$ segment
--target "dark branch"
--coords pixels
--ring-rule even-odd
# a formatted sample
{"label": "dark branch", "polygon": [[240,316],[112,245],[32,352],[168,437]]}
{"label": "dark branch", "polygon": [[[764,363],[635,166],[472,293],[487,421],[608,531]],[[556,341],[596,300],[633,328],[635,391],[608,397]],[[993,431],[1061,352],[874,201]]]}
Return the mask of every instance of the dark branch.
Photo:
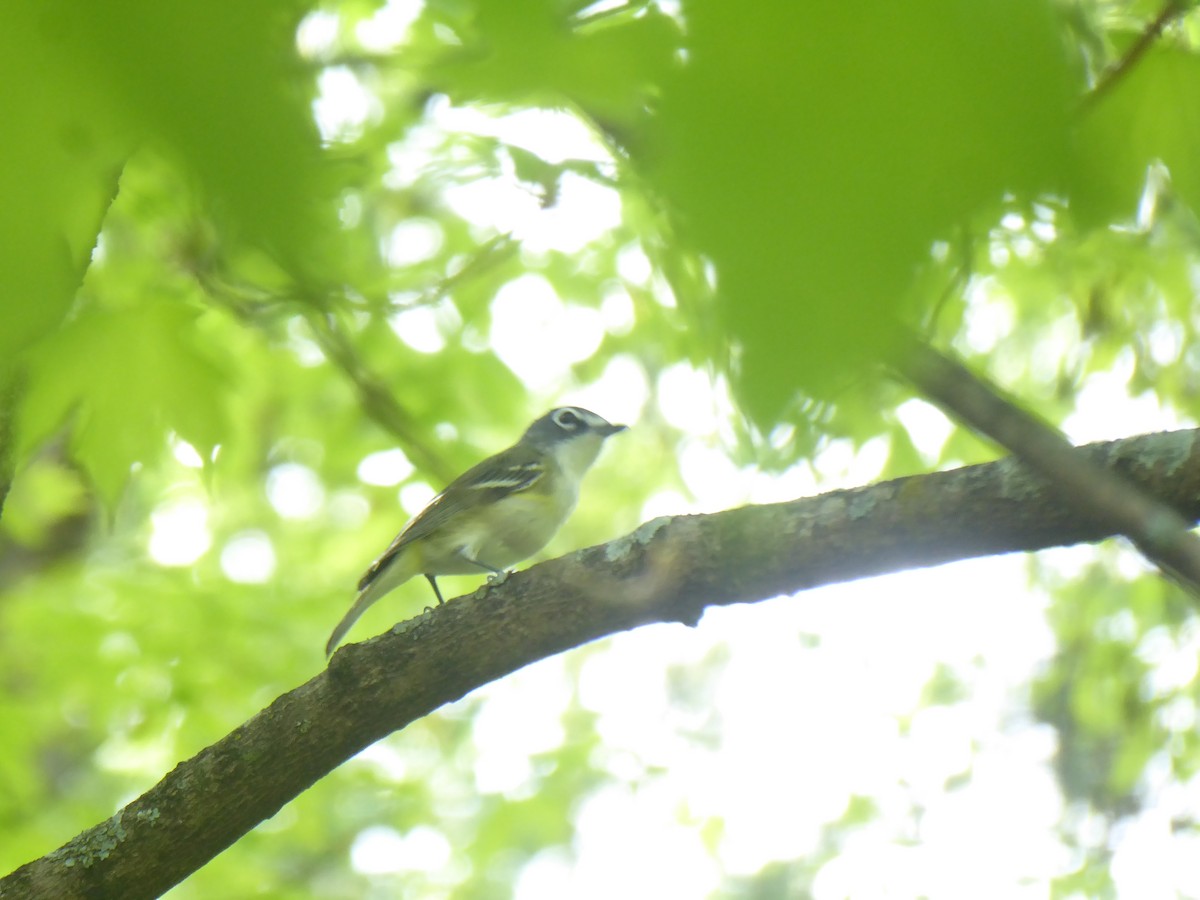
{"label": "dark branch", "polygon": [[1195,595],[1200,595],[1200,540],[1190,532],[1190,523],[1175,508],[1152,497],[1118,473],[1083,458],[1059,432],[1002,396],[995,388],[954,359],[914,339],[907,345],[897,367],[929,398],[956,417],[1017,455],[1032,469],[1041,473],[1068,503],[1109,531],[1125,535],[1151,560]]}
{"label": "dark branch", "polygon": [[[176,884],[347,759],[384,736],[531,662],[623,630],[654,622],[696,623],[708,606],[750,602],[835,582],[981,556],[1099,540],[1113,533],[1102,521],[1068,504],[1039,476],[1012,459],[778,504],[742,508],[712,515],[653,520],[624,538],[548,562],[443,605],[365,643],[342,648],[322,672],[174,770],[113,817],[0,880],[0,898],[71,900],[88,897],[152,898]],[[1194,521],[1200,514],[1200,429],[1137,437],[1073,451],[1086,464],[1117,470]],[[314,667],[320,658],[320,636],[314,636]]]}
{"label": "dark branch", "polygon": [[1139,36],[1123,57],[1102,74],[1093,88],[1084,96],[1081,107],[1084,111],[1094,105],[1131,71],[1159,37],[1164,29],[1176,18],[1186,11],[1187,5],[1183,0],[1169,0],[1155,18]]}

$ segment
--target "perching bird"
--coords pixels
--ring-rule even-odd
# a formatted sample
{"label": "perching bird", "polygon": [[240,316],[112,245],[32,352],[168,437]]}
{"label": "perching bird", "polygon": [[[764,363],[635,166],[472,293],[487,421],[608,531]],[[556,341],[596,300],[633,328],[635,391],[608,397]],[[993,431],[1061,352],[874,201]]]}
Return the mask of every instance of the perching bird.
{"label": "perching bird", "polygon": [[332,632],[325,650],[329,657],[356,620],[378,599],[420,573],[428,579],[440,604],[444,602],[435,576],[486,572],[501,574],[504,569],[538,552],[549,542],[574,508],[583,476],[596,459],[606,438],[624,429],[579,406],[554,409],[532,423],[515,445],[488,458],[462,474],[411,520],[361,578],[355,603]]}

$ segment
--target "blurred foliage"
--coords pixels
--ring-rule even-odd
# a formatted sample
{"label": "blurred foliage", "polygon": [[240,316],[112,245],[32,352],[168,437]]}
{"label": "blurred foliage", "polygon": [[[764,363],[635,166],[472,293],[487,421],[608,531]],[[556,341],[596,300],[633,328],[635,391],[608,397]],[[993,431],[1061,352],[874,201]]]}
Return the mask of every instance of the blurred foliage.
{"label": "blurred foliage", "polygon": [[[872,5],[853,18],[835,4],[758,5],[751,10],[712,0],[688,5],[688,61],[665,86],[652,158],[653,179],[684,223],[686,235],[715,262],[724,334],[737,340],[738,403],[761,425],[775,422],[799,389],[825,394],[882,349],[909,281],[933,242],[980,216],[991,218],[1004,194],[1027,201],[1059,187],[1067,164],[1069,62],[1047,6],[1030,3]],[[780,327],[779,310],[804,309],[803,328]]]}
{"label": "blurred foliage", "polygon": [[[0,405],[0,832],[0,868],[43,855],[321,667],[321,647],[362,569],[431,491],[561,400],[639,425],[607,451],[576,514],[546,556],[613,537],[654,513],[720,505],[846,476],[830,459],[876,459],[870,478],[988,459],[994,449],[958,428],[931,446],[908,417],[921,404],[874,365],[901,322],[953,346],[1046,418],[1071,424],[1097,383],[1115,384],[1171,421],[1194,420],[1200,382],[1195,298],[1200,244],[1200,21],[1189,3],[1135,66],[1120,61],[1161,7],[1133,0],[929,0],[906,4],[648,2],[590,6],[577,0],[360,0],[74,4],[17,0],[0,30],[0,109],[10,138],[0,143]],[[582,685],[613,649],[606,643],[542,665],[568,689],[543,706],[522,673],[396,735],[323,781],[172,893],[172,897],[508,896],[524,867],[569,858],[586,806],[615,785],[651,795],[674,759],[615,743]],[[1173,588],[1143,576],[1109,548],[1068,576],[1049,563],[1033,565],[1058,642],[1023,703],[1057,734],[1056,770],[1068,810],[1057,835],[1075,855],[1054,888],[1062,896],[1111,894],[1109,836],[1169,784],[1195,784],[1196,675],[1177,662],[1196,650],[1196,616]],[[804,896],[861,833],[880,832],[888,803],[856,794],[827,816],[820,838],[755,873],[721,874],[712,896]],[[714,708],[732,653],[720,644],[629,688],[662,690],[674,742],[719,757],[730,738]],[[524,745],[512,774],[489,786],[486,723],[497,709],[530,716],[552,737]],[[911,712],[969,704],[976,687],[960,670],[934,663]],[[728,833],[719,814],[681,808],[677,822],[715,855]],[[407,587],[365,617],[359,636],[419,610],[426,596]],[[373,872],[358,856],[373,840],[407,861],[401,874]],[[819,638],[796,635],[796,654],[821,651]],[[899,803],[904,821],[921,819],[917,801]]]}

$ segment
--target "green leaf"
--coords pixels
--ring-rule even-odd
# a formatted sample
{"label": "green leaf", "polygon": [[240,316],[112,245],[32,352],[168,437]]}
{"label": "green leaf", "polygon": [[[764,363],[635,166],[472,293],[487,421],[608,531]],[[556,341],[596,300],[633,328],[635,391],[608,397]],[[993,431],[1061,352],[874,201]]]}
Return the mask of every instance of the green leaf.
{"label": "green leaf", "polygon": [[1029,197],[1058,184],[1066,153],[1069,70],[1049,6],[1039,2],[1010,3],[946,0],[901,4],[882,2],[742,5],[698,0],[686,5],[688,61],[664,87],[654,151],[646,159],[653,179],[676,210],[684,235],[715,264],[720,310],[740,352],[736,384],[742,404],[765,426],[802,390],[819,393],[831,391],[846,369],[874,356],[889,336],[901,298],[936,238],[998,204],[1006,193]]}
{"label": "green leaf", "polygon": [[1100,225],[1112,219],[1129,219],[1134,215],[1145,184],[1148,168],[1159,160],[1168,167],[1175,190],[1195,210],[1200,210],[1200,87],[1200,56],[1169,45],[1148,51],[1081,119],[1076,136],[1077,165],[1073,169],[1071,200],[1073,212],[1083,225]]}
{"label": "green leaf", "polygon": [[122,0],[101,5],[75,5],[58,44],[59,63],[80,75],[96,76],[140,131],[174,152],[197,175],[216,211],[245,239],[268,250],[290,269],[317,278],[337,263],[328,241],[337,235],[332,205],[318,202],[331,196],[333,185],[321,160],[317,136],[308,106],[309,92],[297,77],[293,34],[304,8],[301,3],[246,3],[235,1],[160,3],[149,0]]}
{"label": "green leaf", "polygon": [[116,177],[129,139],[99,86],[70,67],[64,68],[53,40],[58,31],[56,20],[40,3],[16,2],[6,6],[0,37],[0,82],[7,86],[0,94],[0,115],[7,135],[0,143],[0,298],[5,313],[0,334],[0,369],[9,364],[23,348],[58,324],[65,315],[94,244],[103,212],[116,189]]}
{"label": "green leaf", "polygon": [[194,338],[197,315],[182,304],[157,303],[118,311],[88,310],[31,353],[29,386],[19,417],[19,455],[26,456],[56,429],[69,422],[71,455],[84,467],[107,502],[112,503],[123,488],[133,463],[154,461],[166,449],[166,433],[172,430],[197,447],[203,457],[220,441],[224,430],[223,375],[198,348]]}
{"label": "green leaf", "polygon": [[627,124],[641,116],[654,85],[665,75],[678,40],[678,29],[672,19],[654,9],[607,18],[601,23],[576,27],[564,14],[560,4],[541,0],[510,0],[477,4],[468,27],[469,42],[429,68],[428,73],[454,97],[560,107],[573,102],[605,124]]}

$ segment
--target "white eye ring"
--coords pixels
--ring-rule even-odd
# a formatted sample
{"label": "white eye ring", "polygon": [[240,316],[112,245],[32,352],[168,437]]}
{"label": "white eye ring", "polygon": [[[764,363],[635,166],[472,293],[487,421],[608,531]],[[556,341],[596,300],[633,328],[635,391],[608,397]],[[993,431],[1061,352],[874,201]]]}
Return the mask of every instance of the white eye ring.
{"label": "white eye ring", "polygon": [[571,431],[576,430],[582,427],[584,423],[581,417],[574,411],[570,409],[564,409],[557,412],[554,416],[554,423],[564,430]]}

